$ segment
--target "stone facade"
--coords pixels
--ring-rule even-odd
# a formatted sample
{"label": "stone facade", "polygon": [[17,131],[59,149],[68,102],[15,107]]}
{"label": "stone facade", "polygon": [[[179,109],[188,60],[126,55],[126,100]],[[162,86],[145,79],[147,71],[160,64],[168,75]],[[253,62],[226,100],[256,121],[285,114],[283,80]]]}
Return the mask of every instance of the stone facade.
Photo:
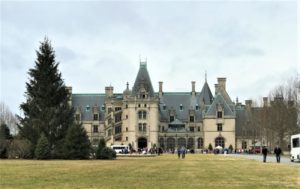
{"label": "stone facade", "polygon": [[215,86],[215,95],[212,95],[210,88],[206,80],[200,92],[196,92],[196,83],[192,80],[192,88],[190,92],[163,92],[163,82],[159,82],[159,91],[155,94],[147,68],[146,62],[142,62],[133,87],[130,91],[128,83],[126,89],[121,93],[114,93],[112,86],[105,87],[105,94],[72,94],[72,88],[69,89],[71,95],[70,102],[75,110],[75,116],[76,120],[82,123],[88,134],[93,145],[97,145],[100,136],[106,139],[107,145],[118,144],[130,144],[134,149],[143,148],[160,147],[166,150],[173,150],[179,147],[184,146],[189,149],[207,149],[210,143],[214,147],[220,146],[227,148],[231,145],[236,149],[236,105],[231,100],[226,90],[226,78],[218,78],[218,82]]}

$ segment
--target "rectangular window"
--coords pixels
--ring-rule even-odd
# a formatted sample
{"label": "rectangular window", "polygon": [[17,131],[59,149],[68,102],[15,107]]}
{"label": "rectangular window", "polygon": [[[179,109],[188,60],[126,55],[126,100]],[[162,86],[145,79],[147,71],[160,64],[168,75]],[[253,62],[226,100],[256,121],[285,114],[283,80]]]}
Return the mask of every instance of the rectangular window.
{"label": "rectangular window", "polygon": [[174,116],[170,116],[170,122],[173,122],[174,120]]}
{"label": "rectangular window", "polygon": [[126,141],[128,141],[128,137],[126,137]]}
{"label": "rectangular window", "polygon": [[126,132],[128,132],[128,127],[126,127]]}
{"label": "rectangular window", "polygon": [[163,110],[166,110],[166,105],[164,103],[163,107]]}
{"label": "rectangular window", "polygon": [[139,131],[142,131],[142,124],[140,122],[138,126]]}
{"label": "rectangular window", "polygon": [[116,116],[115,114],[115,123],[117,123],[121,121],[121,114],[117,114]]}
{"label": "rectangular window", "polygon": [[218,111],[217,114],[217,118],[222,118],[222,111]]}
{"label": "rectangular window", "polygon": [[190,127],[190,131],[193,132],[194,132],[194,127]]}
{"label": "rectangular window", "polygon": [[194,122],[194,116],[190,116],[190,122]]}
{"label": "rectangular window", "polygon": [[116,106],[115,111],[119,111],[123,108],[120,107],[117,107]]}
{"label": "rectangular window", "polygon": [[116,127],[115,128],[115,134],[118,134],[122,132],[122,127],[120,126]]}
{"label": "rectangular window", "polygon": [[217,124],[217,131],[222,131],[222,124]]}
{"label": "rectangular window", "polygon": [[200,127],[198,127],[198,132],[200,132]]}
{"label": "rectangular window", "polygon": [[296,138],[292,139],[292,147],[295,148],[296,147],[300,147],[300,143],[299,138]]}
{"label": "rectangular window", "polygon": [[93,119],[94,121],[98,121],[98,114],[94,114]]}
{"label": "rectangular window", "polygon": [[98,125],[93,125],[93,133],[98,133]]}

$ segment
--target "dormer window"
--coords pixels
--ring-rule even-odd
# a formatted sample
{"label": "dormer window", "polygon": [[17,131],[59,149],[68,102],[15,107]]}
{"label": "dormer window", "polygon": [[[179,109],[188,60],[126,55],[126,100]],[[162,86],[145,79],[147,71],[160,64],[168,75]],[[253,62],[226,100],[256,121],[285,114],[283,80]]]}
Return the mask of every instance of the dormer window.
{"label": "dormer window", "polygon": [[170,116],[170,122],[173,122],[174,120],[174,116]]}
{"label": "dormer window", "polygon": [[166,110],[166,104],[163,105],[163,110]]}
{"label": "dormer window", "polygon": [[101,110],[104,111],[105,111],[105,107],[104,103],[101,107]]}
{"label": "dormer window", "polygon": [[95,113],[93,116],[93,120],[96,121],[98,121],[99,117],[98,113]]}
{"label": "dormer window", "polygon": [[184,110],[183,109],[183,105],[181,103],[180,105],[180,111]]}
{"label": "dormer window", "polygon": [[195,108],[198,112],[199,108],[199,106],[200,105],[196,104]]}
{"label": "dormer window", "polygon": [[90,111],[90,106],[88,105],[86,105],[86,111]]}
{"label": "dormer window", "polygon": [[217,114],[217,118],[222,118],[222,111],[218,111]]}
{"label": "dormer window", "polygon": [[190,122],[194,122],[194,116],[190,116]]}

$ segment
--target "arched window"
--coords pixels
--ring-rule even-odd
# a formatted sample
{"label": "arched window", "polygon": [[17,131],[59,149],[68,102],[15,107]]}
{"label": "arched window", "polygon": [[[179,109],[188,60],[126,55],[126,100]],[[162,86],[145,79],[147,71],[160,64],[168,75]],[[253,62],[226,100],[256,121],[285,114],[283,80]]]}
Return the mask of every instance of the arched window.
{"label": "arched window", "polygon": [[188,143],[187,148],[190,149],[194,149],[194,139],[192,138],[188,138]]}
{"label": "arched window", "polygon": [[179,138],[178,141],[178,146],[179,148],[184,147],[186,148],[186,139],[184,138]]}
{"label": "arched window", "polygon": [[167,141],[167,149],[170,150],[174,150],[175,148],[175,139],[173,138],[168,138]]}
{"label": "arched window", "polygon": [[225,145],[224,140],[224,138],[222,137],[217,137],[215,140],[215,147],[220,146],[224,148],[225,147],[224,143]]}
{"label": "arched window", "polygon": [[139,119],[146,119],[147,117],[147,112],[145,111],[139,111],[138,114]]}
{"label": "arched window", "polygon": [[198,141],[198,149],[202,149],[203,147],[203,139],[202,138],[198,138],[197,143]]}

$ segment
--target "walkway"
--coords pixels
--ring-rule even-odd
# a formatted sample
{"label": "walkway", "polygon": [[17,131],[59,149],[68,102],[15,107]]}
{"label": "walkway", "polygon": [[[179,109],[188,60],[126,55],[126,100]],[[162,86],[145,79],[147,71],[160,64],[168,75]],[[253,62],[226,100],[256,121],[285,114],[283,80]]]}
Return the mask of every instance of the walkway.
{"label": "walkway", "polygon": [[[227,154],[227,156],[243,158],[254,160],[261,161],[262,163],[263,157],[263,156],[259,154],[258,155],[256,154]],[[281,157],[281,162],[279,163],[287,164],[289,165],[300,166],[300,162],[292,162],[291,163],[290,158],[282,156]],[[269,162],[276,163],[276,157],[273,155],[268,155],[267,158],[267,163]]]}

